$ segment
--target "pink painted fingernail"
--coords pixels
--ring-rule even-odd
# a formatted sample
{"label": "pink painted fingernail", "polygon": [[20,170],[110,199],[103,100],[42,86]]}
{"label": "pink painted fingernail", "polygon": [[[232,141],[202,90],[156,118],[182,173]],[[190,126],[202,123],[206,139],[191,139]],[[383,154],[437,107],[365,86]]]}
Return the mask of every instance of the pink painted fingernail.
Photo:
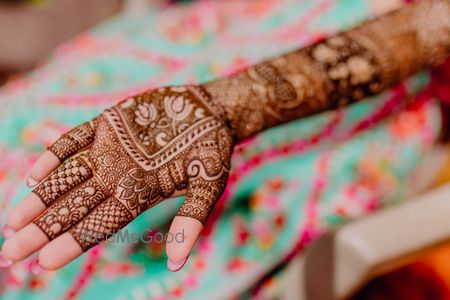
{"label": "pink painted fingernail", "polygon": [[6,258],[0,253],[0,268],[4,268],[8,267],[12,264],[12,260],[11,262],[10,260]]}
{"label": "pink painted fingernail", "polygon": [[43,273],[44,269],[39,263],[39,260],[36,260],[32,262],[30,266],[31,272],[35,275],[41,275]]}
{"label": "pink painted fingernail", "polygon": [[14,229],[7,225],[5,225],[2,230],[2,234],[5,238],[9,238],[13,236],[16,232]]}
{"label": "pink painted fingernail", "polygon": [[27,187],[31,188],[36,186],[38,183],[38,181],[34,180],[29,174],[26,180],[26,183]]}
{"label": "pink painted fingernail", "polygon": [[169,270],[173,272],[177,272],[182,269],[185,264],[187,261],[189,257],[189,254],[184,260],[178,263],[173,262],[169,259],[167,262],[167,266]]}

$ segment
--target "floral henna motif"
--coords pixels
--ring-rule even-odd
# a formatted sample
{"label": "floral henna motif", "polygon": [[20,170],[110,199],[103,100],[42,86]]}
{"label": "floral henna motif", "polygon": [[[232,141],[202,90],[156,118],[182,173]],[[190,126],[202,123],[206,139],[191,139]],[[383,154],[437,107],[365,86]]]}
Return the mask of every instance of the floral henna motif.
{"label": "floral henna motif", "polygon": [[[88,249],[120,229],[144,211],[178,192],[186,192],[186,199],[179,211],[179,215],[193,218],[204,224],[213,206],[223,193],[228,175],[233,144],[231,133],[224,123],[221,108],[213,103],[203,88],[194,86],[161,88],[127,99],[108,109],[95,119],[94,127],[95,133],[88,151],[68,160],[36,189],[36,193],[45,194],[40,198],[47,199],[47,205],[52,204],[34,223],[52,240],[64,232],[69,231],[84,251]],[[75,153],[86,146],[87,138],[80,138],[81,128],[68,133],[55,143],[58,149],[64,149],[62,157],[68,153]],[[67,138],[74,135],[85,143],[73,143],[74,138]],[[69,176],[71,183],[76,182],[77,187],[68,184],[65,176]],[[81,166],[83,174],[79,174]]]}
{"label": "floral henna motif", "polygon": [[59,168],[54,171],[33,190],[33,193],[37,195],[47,207],[49,206],[68,191],[75,187],[82,182],[92,176],[92,166],[89,162],[89,158],[85,154],[81,154],[64,162]]}

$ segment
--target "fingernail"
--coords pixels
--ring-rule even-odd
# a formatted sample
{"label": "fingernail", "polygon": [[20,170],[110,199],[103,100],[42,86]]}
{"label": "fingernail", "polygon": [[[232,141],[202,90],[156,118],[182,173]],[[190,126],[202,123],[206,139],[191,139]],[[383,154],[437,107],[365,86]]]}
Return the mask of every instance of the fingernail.
{"label": "fingernail", "polygon": [[178,263],[173,262],[169,259],[167,262],[167,266],[169,270],[173,272],[177,272],[184,266],[187,261],[189,257],[189,254],[184,260]]}
{"label": "fingernail", "polygon": [[0,268],[5,268],[11,265],[12,263],[12,261],[11,261],[6,258],[0,253]]}
{"label": "fingernail", "polygon": [[41,275],[44,270],[42,266],[39,264],[39,260],[36,260],[32,262],[30,266],[31,272],[35,275]]}
{"label": "fingernail", "polygon": [[2,234],[5,238],[9,238],[15,234],[17,232],[9,226],[7,225],[5,225],[2,230]]}
{"label": "fingernail", "polygon": [[26,181],[26,183],[27,187],[31,188],[36,186],[38,183],[38,181],[34,180],[29,174]]}

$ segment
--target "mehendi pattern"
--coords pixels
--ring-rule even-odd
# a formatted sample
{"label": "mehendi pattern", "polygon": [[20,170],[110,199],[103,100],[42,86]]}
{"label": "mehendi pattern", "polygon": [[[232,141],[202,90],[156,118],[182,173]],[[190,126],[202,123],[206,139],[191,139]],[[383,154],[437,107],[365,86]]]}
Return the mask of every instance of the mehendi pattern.
{"label": "mehendi pattern", "polygon": [[85,251],[101,242],[106,240],[134,219],[134,218],[127,210],[122,203],[111,197],[100,204],[85,218],[79,223],[72,227],[69,231],[80,246]]}
{"label": "mehendi pattern", "polygon": [[[224,191],[228,175],[233,144],[231,133],[223,121],[221,108],[212,102],[207,92],[199,86],[160,88],[125,100],[113,107],[106,110],[94,120],[95,132],[92,144],[86,151],[63,163],[57,171],[34,190],[47,205],[54,203],[40,216],[34,222],[51,240],[68,230],[85,251],[98,243],[98,233],[114,233],[144,211],[176,193],[185,191],[187,195],[184,203],[180,209],[179,215],[193,218],[204,224],[212,208]],[[74,153],[74,147],[79,151],[82,143],[73,143],[74,138],[67,139],[67,135],[82,137],[79,129],[64,135],[51,149],[71,149],[57,152],[63,157],[68,153]],[[87,233],[96,234],[94,239],[86,239]],[[75,184],[68,185],[65,176],[70,176],[70,182]],[[64,141],[68,143],[67,147],[61,146]],[[82,175],[79,169],[82,163]]]}
{"label": "mehendi pattern", "polygon": [[106,198],[106,192],[101,184],[98,183],[94,177],[70,191],[35,220],[35,224],[44,231],[50,239],[53,239],[63,232],[69,229],[72,225],[77,223],[93,209],[99,203]]}
{"label": "mehendi pattern", "polygon": [[59,198],[85,180],[92,176],[93,170],[92,165],[89,161],[89,158],[84,154],[82,154],[69,159],[62,164],[37,186],[33,191],[42,201],[47,207],[49,206]]}
{"label": "mehendi pattern", "polygon": [[94,136],[94,131],[95,125],[96,119],[86,122],[74,128],[65,134],[48,148],[48,150],[54,153],[58,157],[61,162],[78,152],[88,145],[93,142]]}
{"label": "mehendi pattern", "polygon": [[235,136],[240,140],[269,128],[301,117],[344,106],[380,92],[389,88],[422,69],[441,62],[447,57],[450,51],[450,1],[435,0],[437,1],[421,1],[347,31],[297,51],[262,63],[229,78],[208,83],[204,87],[224,109]]}
{"label": "mehendi pattern", "polygon": [[193,218],[204,224],[216,202],[224,192],[230,167],[230,160],[235,142],[274,126],[305,116],[346,105],[383,91],[425,67],[438,63],[450,53],[450,1],[434,0],[412,5],[292,53],[264,62],[228,78],[196,86],[163,87],[129,98],[106,110],[91,122],[87,122],[64,135],[49,148],[64,163],[38,186],[34,191],[49,208],[34,222],[51,240],[68,230],[84,251],[109,237],[146,210],[177,193],[186,193],[186,198],[177,215]]}

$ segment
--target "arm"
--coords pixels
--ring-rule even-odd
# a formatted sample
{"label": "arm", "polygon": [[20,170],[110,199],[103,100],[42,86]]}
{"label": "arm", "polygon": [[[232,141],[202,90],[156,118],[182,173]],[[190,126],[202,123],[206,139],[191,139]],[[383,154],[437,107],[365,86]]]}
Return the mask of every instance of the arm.
{"label": "arm", "polygon": [[181,265],[186,258],[214,205],[223,193],[226,185],[234,143],[268,128],[288,121],[349,104],[386,89],[423,68],[439,62],[450,52],[449,1],[436,0],[408,7],[306,48],[263,63],[228,78],[197,86],[159,88],[125,100],[106,110],[93,120],[75,128],[56,141],[38,161],[31,171],[31,177],[39,184],[8,216],[8,226],[17,232],[5,242],[2,248],[3,258],[10,262],[20,260],[42,248],[38,259],[45,268],[56,270],[124,227],[141,213],[168,198],[184,194],[186,198],[172,224],[170,231],[174,233],[185,230],[186,244],[167,244],[170,259]]}
{"label": "arm", "polygon": [[423,1],[418,4],[411,5],[366,23],[361,26],[294,52],[259,64],[229,78],[205,84],[205,88],[214,100],[221,105],[234,134],[239,140],[280,124],[327,110],[333,109],[347,105],[383,91],[402,81],[409,76],[425,68],[443,61],[450,52],[450,1]]}

